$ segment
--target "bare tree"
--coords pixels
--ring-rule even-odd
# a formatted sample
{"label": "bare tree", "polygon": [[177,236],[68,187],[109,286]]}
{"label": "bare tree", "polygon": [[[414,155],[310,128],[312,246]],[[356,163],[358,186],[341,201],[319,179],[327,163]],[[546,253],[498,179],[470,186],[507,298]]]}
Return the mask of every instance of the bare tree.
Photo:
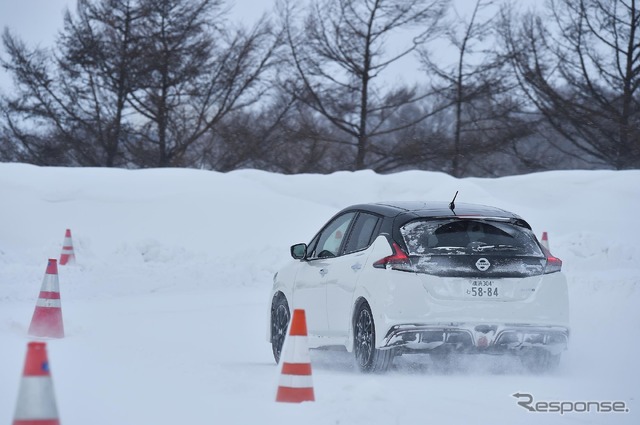
{"label": "bare tree", "polygon": [[[304,173],[329,173],[346,165],[340,160],[344,157],[339,151],[341,147],[326,143],[326,138],[331,136],[331,128],[326,128],[324,121],[316,120],[308,108],[303,108],[293,113],[288,113],[274,124],[271,107],[275,105],[268,105],[259,111],[238,111],[225,117],[216,127],[216,132],[207,135],[216,139],[212,142],[205,144],[206,148],[202,153],[201,157],[206,167],[225,172],[241,168],[259,169],[287,174]],[[301,107],[298,102],[294,107]]]}
{"label": "bare tree", "polygon": [[67,165],[73,163],[72,155],[63,143],[51,137],[52,133],[69,134],[66,121],[62,119],[64,109],[68,106],[73,107],[69,100],[58,97],[59,81],[55,76],[49,53],[43,49],[29,49],[21,40],[5,29],[2,40],[9,59],[1,61],[3,66],[12,75],[15,85],[15,92],[3,98],[2,103],[3,132],[5,136],[5,142],[12,146],[4,150],[11,150],[14,156],[20,160],[41,165]]}
{"label": "bare tree", "polygon": [[66,164],[100,166],[188,166],[198,162],[192,146],[215,127],[225,115],[254,105],[270,87],[264,75],[278,63],[275,52],[281,44],[280,34],[273,32],[266,16],[250,29],[228,27],[223,0],[79,0],[75,16],[69,12],[65,15],[65,25],[53,54],[42,49],[29,49],[16,37],[5,30],[3,41],[9,58],[2,63],[17,81],[18,93],[2,102],[3,136],[8,137],[15,156],[41,164]]}
{"label": "bare tree", "polygon": [[[288,2],[283,5],[283,11],[291,61],[298,75],[289,86],[306,105],[321,115],[340,132],[331,142],[352,147],[355,151],[352,169],[362,169],[367,167],[367,155],[372,140],[412,126],[424,119],[433,112],[427,111],[411,122],[405,122],[393,127],[388,126],[389,121],[403,106],[417,102],[426,97],[415,88],[398,87],[393,89],[384,86],[379,77],[390,65],[411,54],[428,39],[438,34],[440,30],[438,25],[449,1],[444,0],[318,0],[312,3],[312,9],[301,24],[304,28],[297,28],[294,8]],[[418,28],[417,32],[409,43],[398,49],[386,51],[388,38],[399,31]]]}
{"label": "bare tree", "polygon": [[131,126],[125,119],[131,114],[127,107],[141,64],[142,49],[138,28],[141,21],[145,19],[146,11],[137,0],[109,0],[98,2],[87,0],[79,0],[75,16],[68,11],[65,15],[65,30],[61,35],[60,44],[63,55],[58,62],[59,68],[63,72],[65,84],[85,119],[81,121],[83,130],[76,130],[85,142],[90,141],[102,157],[96,161],[98,165],[113,166],[127,164],[123,148],[124,142],[130,138]]}
{"label": "bare tree", "polygon": [[[369,149],[376,158],[374,169],[378,172],[384,173],[414,169],[422,169],[438,171],[448,171],[451,154],[446,131],[451,120],[450,108],[444,108],[442,111],[418,122],[414,125],[403,128],[388,135],[383,139],[373,141]],[[401,109],[390,121],[389,126],[394,127],[400,127],[402,123],[416,121],[423,115],[424,111],[420,104],[410,104]],[[443,102],[449,105],[448,99]],[[437,109],[441,105],[435,105]]]}
{"label": "bare tree", "polygon": [[452,104],[453,113],[449,119],[451,130],[444,134],[445,138],[444,143],[450,147],[449,152],[443,152],[444,156],[451,158],[447,171],[458,177],[471,174],[492,175],[491,170],[483,170],[479,163],[499,151],[506,152],[517,141],[531,134],[533,127],[531,120],[522,116],[522,102],[518,101],[513,89],[517,86],[513,78],[509,78],[504,58],[495,49],[496,31],[495,33],[496,2],[488,0],[476,0],[468,16],[461,15],[456,8],[452,8],[455,15],[453,22],[446,30],[446,35],[450,45],[449,51],[457,52],[455,61],[449,66],[434,62],[429,51],[422,49],[421,60],[433,78],[433,84],[438,86],[442,97]]}
{"label": "bare tree", "polygon": [[452,46],[458,50],[458,59],[452,70],[446,70],[440,65],[432,61],[431,56],[427,50],[423,49],[421,53],[421,61],[436,78],[442,80],[449,88],[455,110],[452,160],[451,171],[454,176],[461,176],[460,166],[462,153],[461,136],[463,125],[462,111],[465,104],[479,95],[486,88],[486,84],[482,84],[472,87],[469,80],[479,77],[496,67],[493,62],[487,63],[486,59],[478,66],[468,67],[468,56],[474,54],[474,42],[481,41],[489,35],[491,19],[479,22],[478,13],[487,8],[492,3],[481,0],[477,0],[467,23],[459,14],[458,10],[454,7],[457,25],[451,25],[446,31],[447,38]]}
{"label": "bare tree", "polygon": [[547,8],[551,18],[546,20],[531,12],[523,16],[521,27],[514,27],[514,16],[506,12],[503,17],[502,34],[515,73],[525,94],[562,138],[570,143],[574,151],[588,160],[617,169],[640,167],[640,2],[636,0],[552,0]]}
{"label": "bare tree", "polygon": [[30,49],[19,39],[7,30],[3,36],[4,47],[10,57],[2,64],[13,75],[18,92],[8,99],[5,117],[6,131],[20,146],[21,158],[41,164],[69,164],[99,166],[123,165],[125,161],[121,146],[125,125],[124,119],[125,103],[130,92],[129,83],[133,63],[138,56],[133,28],[140,15],[133,0],[111,0],[97,3],[86,0],[79,0],[75,16],[67,11],[55,56],[42,49]]}
{"label": "bare tree", "polygon": [[214,127],[227,114],[254,104],[266,89],[261,79],[263,74],[277,62],[274,53],[280,43],[279,34],[274,34],[265,17],[250,30],[228,31],[224,24],[225,13],[222,0],[143,0],[150,12],[142,27],[145,50],[143,57],[145,65],[141,73],[144,77],[132,95],[131,105],[148,121],[141,131],[142,141],[131,149],[141,161],[147,165],[164,166],[191,165],[195,160],[188,157],[189,148]]}

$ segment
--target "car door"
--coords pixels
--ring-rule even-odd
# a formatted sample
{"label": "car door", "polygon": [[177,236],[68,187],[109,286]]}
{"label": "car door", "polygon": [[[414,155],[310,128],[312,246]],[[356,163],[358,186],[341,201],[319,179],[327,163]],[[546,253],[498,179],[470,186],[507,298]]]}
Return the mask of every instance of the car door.
{"label": "car door", "polygon": [[308,331],[311,336],[327,336],[329,332],[327,316],[327,283],[337,278],[334,267],[339,258],[345,237],[356,214],[355,212],[346,212],[330,221],[312,241],[309,245],[307,255],[298,272],[294,286],[293,297],[295,308],[305,309]]}
{"label": "car door", "polygon": [[332,279],[327,280],[327,308],[329,332],[332,336],[347,336],[351,318],[351,311],[353,300],[353,295],[362,270],[366,263],[367,249],[374,239],[374,235],[379,226],[380,220],[378,216],[365,212],[360,212],[355,219],[343,248],[342,256],[337,257],[331,267]]}

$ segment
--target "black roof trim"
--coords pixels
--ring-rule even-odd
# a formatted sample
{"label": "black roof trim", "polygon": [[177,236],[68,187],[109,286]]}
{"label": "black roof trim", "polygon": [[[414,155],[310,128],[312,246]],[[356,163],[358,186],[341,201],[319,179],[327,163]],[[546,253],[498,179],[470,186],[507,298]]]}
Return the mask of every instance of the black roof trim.
{"label": "black roof trim", "polygon": [[416,218],[421,217],[430,218],[428,217],[439,218],[457,217],[464,218],[465,216],[477,218],[485,217],[489,219],[494,218],[501,218],[519,222],[530,228],[529,224],[519,216],[508,211],[498,208],[484,205],[464,203],[456,203],[455,211],[450,210],[448,202],[434,201],[389,201],[354,205],[346,208],[342,211],[351,210],[361,210],[368,211],[389,217],[394,217],[400,214],[412,215]]}
{"label": "black roof trim", "polygon": [[435,201],[431,202],[411,201],[397,201],[393,202],[385,202],[375,203],[372,205],[382,205],[395,209],[399,212],[413,212],[421,215],[437,217],[446,216],[479,216],[509,218],[520,218],[518,215],[502,209],[484,205],[464,203],[456,203],[455,212],[452,212],[448,202],[443,202]]}

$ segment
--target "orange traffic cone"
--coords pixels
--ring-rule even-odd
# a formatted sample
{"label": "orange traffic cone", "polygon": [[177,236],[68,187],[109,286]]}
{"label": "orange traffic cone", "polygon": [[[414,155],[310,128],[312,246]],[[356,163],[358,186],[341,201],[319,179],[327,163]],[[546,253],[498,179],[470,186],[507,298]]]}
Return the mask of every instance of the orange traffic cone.
{"label": "orange traffic cone", "polygon": [[62,316],[57,266],[56,259],[49,259],[48,264],[39,295],[28,333],[33,336],[60,338],[64,337],[64,330]]}
{"label": "orange traffic cone", "polygon": [[546,230],[544,233],[543,231],[541,243],[547,250],[548,251],[550,251],[549,247],[548,236]]}
{"label": "orange traffic cone", "polygon": [[75,264],[75,257],[71,235],[70,229],[66,229],[62,250],[60,258],[60,265]]}
{"label": "orange traffic cone", "polygon": [[314,393],[311,375],[311,365],[308,345],[306,320],[305,311],[301,309],[294,310],[288,336],[283,347],[283,357],[281,361],[281,375],[277,394],[276,401],[281,402],[288,402],[299,403],[305,401],[314,401]]}
{"label": "orange traffic cone", "polygon": [[13,425],[60,425],[54,394],[45,342],[29,342],[28,348],[15,411]]}

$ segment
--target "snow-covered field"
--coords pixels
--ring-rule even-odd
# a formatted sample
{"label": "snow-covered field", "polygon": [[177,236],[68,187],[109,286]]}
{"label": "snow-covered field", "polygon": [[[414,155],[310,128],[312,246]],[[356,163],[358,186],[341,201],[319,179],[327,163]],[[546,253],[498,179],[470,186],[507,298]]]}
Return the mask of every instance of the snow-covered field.
{"label": "snow-covered field", "polygon": [[[185,169],[135,170],[43,168],[19,164],[0,164],[0,422],[11,422],[28,340],[27,332],[48,259],[59,257],[66,227],[72,229],[77,265],[58,267],[66,338],[47,342],[61,424],[225,424],[417,424],[640,423],[640,171],[552,172],[496,179],[456,179],[440,173],[408,172],[383,176],[368,172],[284,176],[255,171],[239,171],[226,174]],[[353,370],[350,354],[321,351],[311,351],[316,402],[293,405],[274,402],[279,376],[266,339],[268,296],[274,272],[289,260],[289,245],[307,241],[332,214],[352,203],[387,200],[449,200],[458,189],[458,201],[493,205],[518,213],[530,222],[538,236],[547,230],[552,252],[563,260],[570,287],[572,339],[557,374],[540,376],[525,373],[516,364],[484,357],[470,359],[448,374],[433,368],[427,356],[402,357],[386,375],[362,375]],[[531,413],[516,404],[515,392],[532,394],[537,401],[625,401],[629,413]]]}

